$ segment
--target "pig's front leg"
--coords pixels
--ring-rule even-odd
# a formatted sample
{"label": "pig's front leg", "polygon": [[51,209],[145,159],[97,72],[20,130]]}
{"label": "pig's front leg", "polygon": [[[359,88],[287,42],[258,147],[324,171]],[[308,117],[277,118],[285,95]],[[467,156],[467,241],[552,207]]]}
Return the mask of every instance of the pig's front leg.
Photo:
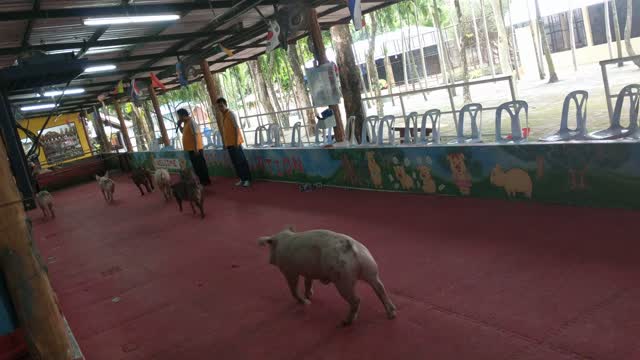
{"label": "pig's front leg", "polygon": [[310,300],[313,295],[314,291],[313,290],[313,279],[306,277],[305,280],[305,298],[308,300]]}
{"label": "pig's front leg", "polygon": [[291,274],[284,274],[290,289],[291,294],[294,298],[297,301],[301,304],[310,304],[310,301],[301,297],[298,292],[298,283],[299,277],[296,273],[295,275]]}

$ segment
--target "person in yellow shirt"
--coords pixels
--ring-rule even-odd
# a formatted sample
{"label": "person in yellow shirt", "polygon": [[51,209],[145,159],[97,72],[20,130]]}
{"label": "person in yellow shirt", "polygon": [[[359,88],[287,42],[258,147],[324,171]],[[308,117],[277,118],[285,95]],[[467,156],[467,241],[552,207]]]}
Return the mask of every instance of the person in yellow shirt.
{"label": "person in yellow shirt", "polygon": [[232,163],[235,169],[237,176],[241,179],[235,186],[240,186],[249,187],[251,179],[250,169],[242,148],[242,145],[244,141],[242,134],[236,115],[228,109],[228,105],[226,99],[222,98],[218,98],[216,102],[217,107],[222,115],[222,127],[221,131],[224,145],[228,152]]}
{"label": "person in yellow shirt", "polygon": [[202,185],[207,186],[211,184],[211,181],[209,177],[207,164],[203,152],[203,142],[200,130],[196,122],[192,118],[187,110],[182,108],[177,111],[178,119],[178,129],[182,132],[183,150],[188,152],[194,171],[198,177]]}

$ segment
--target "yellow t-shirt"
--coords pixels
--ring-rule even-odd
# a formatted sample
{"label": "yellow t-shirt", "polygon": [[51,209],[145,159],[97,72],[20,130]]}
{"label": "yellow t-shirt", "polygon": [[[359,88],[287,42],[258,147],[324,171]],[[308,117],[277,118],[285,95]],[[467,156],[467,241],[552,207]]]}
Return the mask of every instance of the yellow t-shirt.
{"label": "yellow t-shirt", "polygon": [[223,114],[222,125],[223,129],[222,130],[223,142],[225,147],[233,146],[237,146],[242,145],[244,141],[240,127],[237,121],[234,113],[227,109]]}
{"label": "yellow t-shirt", "polygon": [[203,149],[203,145],[202,136],[199,128],[193,119],[190,119],[184,122],[183,133],[182,142],[183,140],[183,149],[186,151],[197,151]]}

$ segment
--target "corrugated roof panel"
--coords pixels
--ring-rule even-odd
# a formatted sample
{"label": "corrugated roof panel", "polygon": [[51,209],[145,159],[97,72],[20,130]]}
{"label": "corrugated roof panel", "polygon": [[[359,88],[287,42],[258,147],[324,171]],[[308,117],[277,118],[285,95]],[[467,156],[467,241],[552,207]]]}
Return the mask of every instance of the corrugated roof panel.
{"label": "corrugated roof panel", "polygon": [[145,55],[158,53],[163,51],[170,47],[179,41],[166,41],[164,42],[155,42],[144,44],[132,51],[131,55]]}
{"label": "corrugated roof panel", "polygon": [[171,66],[175,66],[176,62],[176,58],[174,57],[168,57],[159,61],[153,65],[153,67],[164,66],[170,67]]}
{"label": "corrugated roof panel", "polygon": [[0,12],[18,11],[22,11],[32,9],[33,5],[33,0],[2,0],[0,3]]}
{"label": "corrugated roof panel", "polygon": [[80,18],[57,18],[53,19],[38,19],[34,24],[29,42],[33,45],[60,43],[79,42],[87,40],[93,35],[95,29],[83,25]]}
{"label": "corrugated roof panel", "polygon": [[23,34],[26,27],[27,21],[8,21],[6,22],[0,22],[0,48],[5,47],[17,47],[21,45]]}
{"label": "corrugated roof panel", "polygon": [[108,30],[102,35],[100,39],[103,40],[116,39],[132,37],[137,37],[149,35],[155,35],[157,32],[157,24],[147,23],[141,23],[137,24],[123,24],[113,25],[109,26]]}
{"label": "corrugated roof panel", "polygon": [[13,65],[16,59],[16,56],[10,55],[6,56],[0,56],[0,68],[8,67],[9,66]]}
{"label": "corrugated roof panel", "polygon": [[41,9],[50,9],[73,8],[92,7],[109,6],[120,5],[122,1],[118,0],[41,0]]}
{"label": "corrugated roof panel", "polygon": [[[163,30],[162,34],[171,34],[187,32],[193,32],[198,31],[205,26],[214,18],[211,10],[195,10],[190,13],[174,23],[164,31]],[[216,10],[216,14],[218,14],[218,10]]]}

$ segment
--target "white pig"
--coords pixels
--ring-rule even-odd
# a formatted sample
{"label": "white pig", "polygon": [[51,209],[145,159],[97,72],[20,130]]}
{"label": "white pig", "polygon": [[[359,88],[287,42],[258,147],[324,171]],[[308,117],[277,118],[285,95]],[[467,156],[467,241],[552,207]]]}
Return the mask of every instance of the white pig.
{"label": "white pig", "polygon": [[35,198],[37,206],[41,209],[46,219],[50,214],[52,218],[55,218],[55,213],[53,207],[53,198],[51,194],[47,191],[41,191],[36,194]]}
{"label": "white pig", "polygon": [[109,174],[107,170],[104,176],[100,177],[101,176],[96,175],[96,179],[98,183],[104,198],[107,203],[111,203],[113,200],[113,196],[115,189],[115,183],[109,178]]}
{"label": "white pig", "polygon": [[155,186],[159,188],[167,201],[172,197],[171,182],[171,178],[169,172],[165,169],[158,169],[154,174],[154,180]]}
{"label": "white pig", "polygon": [[[347,318],[342,322],[342,326],[351,325],[358,315],[360,300],[355,292],[355,286],[358,279],[367,282],[373,289],[385,308],[388,318],[393,319],[396,315],[396,307],[391,301],[378,274],[378,267],[374,259],[366,247],[349,236],[326,230],[315,230],[297,233],[292,227],[272,236],[261,237],[258,241],[260,246],[270,245],[270,263],[278,267],[286,279],[293,297],[301,304],[310,304],[310,299],[313,293],[312,284],[315,279],[324,284],[334,283],[339,293],[351,305]],[[305,294],[302,298],[298,291],[298,280],[301,275],[305,280]]]}

